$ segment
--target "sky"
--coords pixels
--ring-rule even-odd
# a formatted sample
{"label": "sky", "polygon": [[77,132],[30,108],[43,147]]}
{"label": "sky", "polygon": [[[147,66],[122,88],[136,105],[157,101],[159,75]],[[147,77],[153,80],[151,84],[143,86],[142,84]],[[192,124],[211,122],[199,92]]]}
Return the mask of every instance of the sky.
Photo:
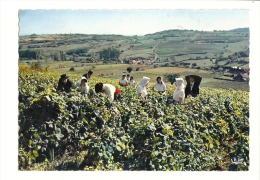
{"label": "sky", "polygon": [[171,29],[187,29],[208,31],[219,30],[228,30],[238,28],[249,27],[249,10],[240,10],[235,10],[19,10],[19,29],[20,27],[19,35],[42,34],[78,33],[87,34],[109,34],[132,35],[143,35]]}

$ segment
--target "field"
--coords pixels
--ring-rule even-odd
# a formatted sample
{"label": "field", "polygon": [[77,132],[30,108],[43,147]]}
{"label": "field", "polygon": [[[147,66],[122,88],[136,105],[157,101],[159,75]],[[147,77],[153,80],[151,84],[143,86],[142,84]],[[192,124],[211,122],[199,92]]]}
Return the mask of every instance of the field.
{"label": "field", "polygon": [[[70,62],[64,61],[66,62],[56,62],[50,61],[48,62],[42,62],[43,68],[49,66],[48,70],[51,71],[59,72],[60,74],[65,73],[70,73],[69,68],[74,67],[76,71],[71,71],[75,74],[81,75],[86,73],[90,69],[94,66],[93,72],[95,77],[101,77],[118,80],[121,76],[123,72],[127,72],[126,69],[128,67],[132,67],[133,71],[129,75],[133,76],[135,81],[137,82],[144,76],[148,76],[151,80],[152,83],[155,83],[158,76],[164,77],[164,80],[167,85],[171,86],[170,82],[164,75],[171,73],[173,74],[178,73],[183,78],[188,75],[195,74],[201,76],[203,79],[200,87],[207,87],[228,89],[231,88],[235,90],[249,91],[249,85],[248,83],[232,81],[226,81],[215,79],[213,78],[219,74],[217,73],[213,73],[210,71],[200,70],[188,68],[170,67],[163,67],[153,68],[153,66],[139,65],[117,64],[108,64],[102,65],[104,64],[91,63],[77,63],[72,61]],[[203,60],[195,60],[190,62],[196,62],[200,63],[204,65]],[[29,67],[29,65],[25,63],[20,63],[27,67]],[[140,68],[140,70],[136,72],[136,68]],[[85,65],[81,67],[82,64]],[[207,64],[204,66],[207,67]],[[58,67],[61,66],[61,68]]]}
{"label": "field", "polygon": [[[174,106],[168,102],[175,88],[174,86],[168,86],[166,95],[161,96],[149,89],[150,95],[146,102],[136,99],[136,90],[130,87],[125,89],[120,88],[122,92],[122,100],[111,103],[105,95],[93,93],[93,87],[96,82],[110,83],[118,87],[117,80],[92,76],[90,80],[90,97],[84,97],[74,89],[68,94],[57,94],[55,89],[61,72],[32,71],[20,64],[19,79],[19,154],[18,158],[19,164],[19,170],[77,170],[94,171],[121,170],[132,171],[141,170],[150,171],[154,170],[163,171],[209,171],[213,170],[224,171],[247,171],[249,167],[249,92],[202,87],[200,94],[197,98],[187,98],[184,105]],[[75,82],[80,78],[79,74],[68,72],[69,77]],[[146,71],[155,74],[160,72],[159,68]],[[97,123],[100,118],[105,122],[101,128]]]}
{"label": "field", "polygon": [[[23,36],[19,38],[20,49],[24,50],[28,49],[30,45],[36,46],[44,51],[46,56],[47,56],[56,51],[67,51],[71,49],[83,48],[88,47],[89,49],[88,53],[94,53],[93,57],[98,58],[98,52],[105,48],[111,47],[112,48],[116,48],[121,51],[119,58],[135,58],[142,57],[148,59],[153,59],[157,55],[160,59],[164,56],[169,57],[181,53],[187,54],[187,56],[179,56],[177,61],[183,60],[187,60],[190,58],[195,58],[198,56],[211,58],[215,58],[222,53],[222,55],[226,57],[236,52],[247,50],[249,47],[249,29],[245,28],[246,29],[240,29],[228,31],[220,31],[208,32],[188,30],[169,30],[143,36],[132,36],[110,35],[98,35],[76,34],[37,35]],[[86,56],[81,56],[80,58],[86,59]],[[68,60],[72,56],[67,56]],[[196,54],[198,53],[206,53],[204,54]]]}

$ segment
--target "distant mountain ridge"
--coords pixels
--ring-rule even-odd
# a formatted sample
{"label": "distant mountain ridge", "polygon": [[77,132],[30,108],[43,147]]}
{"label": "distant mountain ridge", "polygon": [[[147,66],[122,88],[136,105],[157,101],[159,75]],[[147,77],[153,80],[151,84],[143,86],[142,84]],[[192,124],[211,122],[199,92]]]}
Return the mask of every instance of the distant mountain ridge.
{"label": "distant mountain ridge", "polygon": [[[112,34],[90,34],[86,33],[88,34],[78,33],[74,33],[72,34],[85,35],[108,35],[112,36],[110,35],[123,36],[129,37],[136,36],[143,36],[159,34],[175,32],[190,31],[196,31],[194,32],[199,31],[197,32],[202,31],[204,30],[200,30],[184,29],[168,29],[170,30],[165,30],[152,33],[150,33],[143,35],[128,35]],[[220,31],[231,32],[249,32],[249,27],[246,27],[242,28],[237,28],[229,30],[221,30],[205,31],[206,32]],[[22,36],[30,36],[34,35],[32,36],[39,35],[48,35],[46,34],[38,34],[32,33],[34,34],[19,34],[20,38]],[[64,34],[63,32],[62,34]]]}
{"label": "distant mountain ridge", "polygon": [[[146,34],[143,36],[151,35],[162,34],[166,33],[179,32],[191,31],[198,32],[204,32],[202,31],[204,30],[200,30],[184,29],[169,29],[171,30],[166,30],[160,31],[153,33]],[[242,28],[237,28],[229,30],[218,30],[208,31],[204,31],[205,32],[248,32],[249,34],[249,27],[246,27]]]}
{"label": "distant mountain ridge", "polygon": [[249,32],[249,27],[244,27],[246,28],[238,28],[230,30],[228,31],[235,32]]}

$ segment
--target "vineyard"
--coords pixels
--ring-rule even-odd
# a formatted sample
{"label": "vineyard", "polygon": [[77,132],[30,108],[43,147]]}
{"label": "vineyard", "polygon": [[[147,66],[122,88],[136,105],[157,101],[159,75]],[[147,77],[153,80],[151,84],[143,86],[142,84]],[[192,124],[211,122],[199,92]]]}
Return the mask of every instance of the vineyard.
{"label": "vineyard", "polygon": [[[90,97],[83,96],[75,89],[69,94],[57,94],[55,90],[60,74],[53,72],[40,72],[21,68],[19,72],[19,115],[18,119],[19,127],[19,170],[76,170],[97,171],[112,170],[181,171],[208,171],[212,170],[229,171],[249,171],[249,92],[207,88],[201,88],[199,97],[193,98],[187,98],[184,105],[171,105],[167,99],[171,98],[175,87],[171,85],[167,86],[168,91],[166,95],[162,95],[150,90],[151,95],[146,102],[136,99],[136,89],[129,87],[122,90],[122,100],[110,102],[104,94],[95,94],[93,88],[96,82],[110,83],[117,86],[117,80],[111,80],[103,78],[91,77],[90,82]],[[75,82],[79,80],[80,75],[74,74],[68,74],[70,79]],[[100,119],[104,120],[104,124],[100,124]]]}

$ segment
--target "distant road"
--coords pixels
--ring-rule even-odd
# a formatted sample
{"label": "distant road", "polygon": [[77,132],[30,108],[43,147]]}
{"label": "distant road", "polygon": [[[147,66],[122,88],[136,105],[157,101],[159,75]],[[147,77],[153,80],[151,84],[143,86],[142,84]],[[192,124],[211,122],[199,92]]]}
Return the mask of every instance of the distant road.
{"label": "distant road", "polygon": [[155,57],[153,61],[151,62],[155,62],[157,60],[158,54],[157,54],[154,52],[155,48],[162,42],[159,42],[159,43],[155,45],[151,51],[155,54]]}

